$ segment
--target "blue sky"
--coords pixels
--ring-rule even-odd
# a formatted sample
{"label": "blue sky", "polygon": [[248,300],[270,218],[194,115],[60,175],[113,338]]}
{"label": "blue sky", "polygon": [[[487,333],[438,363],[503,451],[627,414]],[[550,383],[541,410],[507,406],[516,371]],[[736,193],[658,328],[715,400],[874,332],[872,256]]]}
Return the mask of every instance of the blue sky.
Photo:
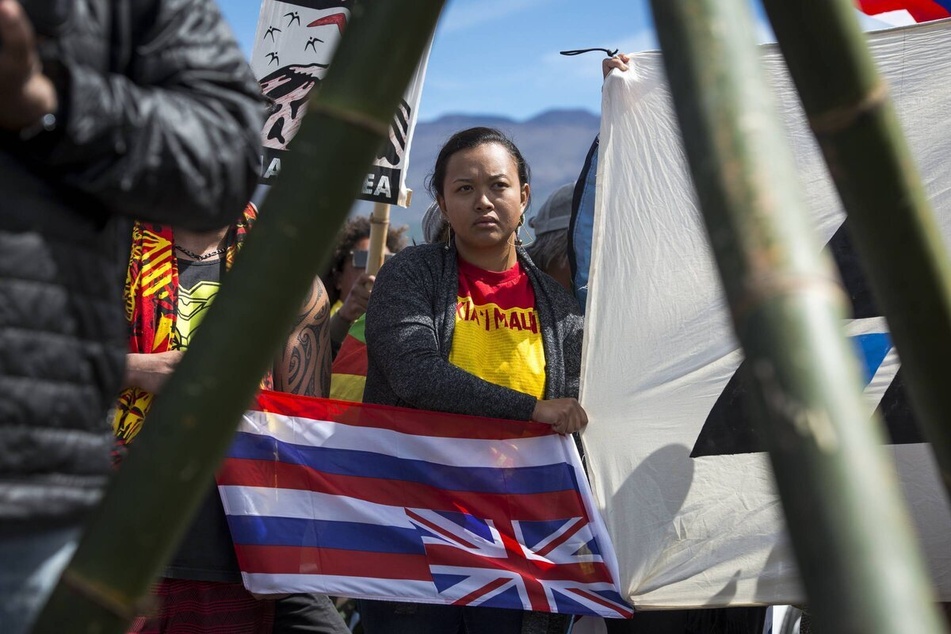
{"label": "blue sky", "polygon": [[[449,0],[440,19],[430,59],[420,107],[420,120],[429,121],[449,113],[502,115],[522,121],[547,110],[581,108],[597,114],[600,109],[601,53],[593,53],[572,57],[559,55],[559,50],[594,47],[616,48],[626,53],[657,48],[647,0]],[[223,12],[231,25],[246,55],[250,56],[260,5],[260,0],[218,0]],[[758,4],[754,3],[761,41],[772,39]]]}
{"label": "blue sky", "polygon": [[[448,113],[496,114],[522,120],[552,108],[581,108],[596,113],[600,110],[601,53],[594,53],[573,57],[558,55],[559,50],[593,47],[616,48],[628,52],[656,47],[646,1],[600,0],[596,3],[579,0],[449,0],[440,19],[430,58],[420,109],[420,120],[427,121]],[[259,0],[218,0],[224,14],[231,25],[246,55],[250,56],[260,5]]]}

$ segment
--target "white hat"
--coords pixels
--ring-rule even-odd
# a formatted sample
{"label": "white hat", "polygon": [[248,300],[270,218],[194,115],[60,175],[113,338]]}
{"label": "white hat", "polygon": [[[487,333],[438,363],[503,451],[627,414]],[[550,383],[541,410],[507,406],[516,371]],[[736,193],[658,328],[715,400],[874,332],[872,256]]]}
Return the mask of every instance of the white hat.
{"label": "white hat", "polygon": [[570,222],[572,203],[575,183],[567,183],[554,191],[542,205],[537,214],[529,220],[529,225],[534,231],[536,237],[549,232],[568,229]]}

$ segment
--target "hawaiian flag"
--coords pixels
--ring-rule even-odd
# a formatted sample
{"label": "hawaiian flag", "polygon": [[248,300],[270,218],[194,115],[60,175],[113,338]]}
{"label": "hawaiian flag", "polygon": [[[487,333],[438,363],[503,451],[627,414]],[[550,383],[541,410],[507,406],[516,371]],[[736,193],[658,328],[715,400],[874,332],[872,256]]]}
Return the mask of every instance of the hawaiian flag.
{"label": "hawaiian flag", "polygon": [[914,22],[924,22],[951,17],[951,0],[857,0],[859,8],[866,14],[889,22],[900,21],[902,16],[910,16]]}
{"label": "hawaiian flag", "polygon": [[616,559],[604,525],[597,512],[572,438],[556,435],[545,425],[438,413],[262,392],[252,410],[246,413],[217,480],[246,588],[261,594],[314,592],[358,598],[495,607],[627,618],[633,613],[618,592]]}

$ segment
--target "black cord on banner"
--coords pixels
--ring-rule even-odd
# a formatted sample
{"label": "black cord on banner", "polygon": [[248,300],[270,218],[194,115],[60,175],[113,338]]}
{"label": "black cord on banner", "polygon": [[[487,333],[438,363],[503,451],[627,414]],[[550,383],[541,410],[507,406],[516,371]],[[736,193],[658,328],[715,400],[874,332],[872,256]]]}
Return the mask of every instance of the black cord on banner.
{"label": "black cord on banner", "polygon": [[609,57],[613,57],[618,53],[618,49],[611,50],[606,48],[586,48],[584,49],[580,49],[560,51],[560,55],[571,56],[579,55],[584,53],[600,51],[605,53]]}

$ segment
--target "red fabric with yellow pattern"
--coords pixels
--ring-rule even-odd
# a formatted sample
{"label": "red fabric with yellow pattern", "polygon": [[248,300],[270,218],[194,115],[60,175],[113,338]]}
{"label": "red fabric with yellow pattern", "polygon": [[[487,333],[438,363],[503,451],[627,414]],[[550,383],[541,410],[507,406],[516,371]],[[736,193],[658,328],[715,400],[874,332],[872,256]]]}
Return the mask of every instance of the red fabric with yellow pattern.
{"label": "red fabric with yellow pattern", "polygon": [[[130,325],[129,352],[151,354],[181,349],[174,336],[178,297],[178,280],[177,259],[174,252],[173,231],[171,227],[150,223],[136,222],[133,228],[131,249],[124,291],[126,317]],[[139,433],[143,421],[151,405],[153,394],[136,387],[128,387],[119,394],[113,417],[113,429],[119,446],[127,444]],[[237,253],[257,215],[257,208],[249,202],[240,220],[231,227],[225,238],[225,252],[226,267],[230,268]]]}
{"label": "red fabric with yellow pattern", "polygon": [[355,402],[362,402],[363,394],[365,386],[368,362],[365,335],[365,315],[361,315],[352,325],[338,353],[333,362],[332,369],[330,398]]}

